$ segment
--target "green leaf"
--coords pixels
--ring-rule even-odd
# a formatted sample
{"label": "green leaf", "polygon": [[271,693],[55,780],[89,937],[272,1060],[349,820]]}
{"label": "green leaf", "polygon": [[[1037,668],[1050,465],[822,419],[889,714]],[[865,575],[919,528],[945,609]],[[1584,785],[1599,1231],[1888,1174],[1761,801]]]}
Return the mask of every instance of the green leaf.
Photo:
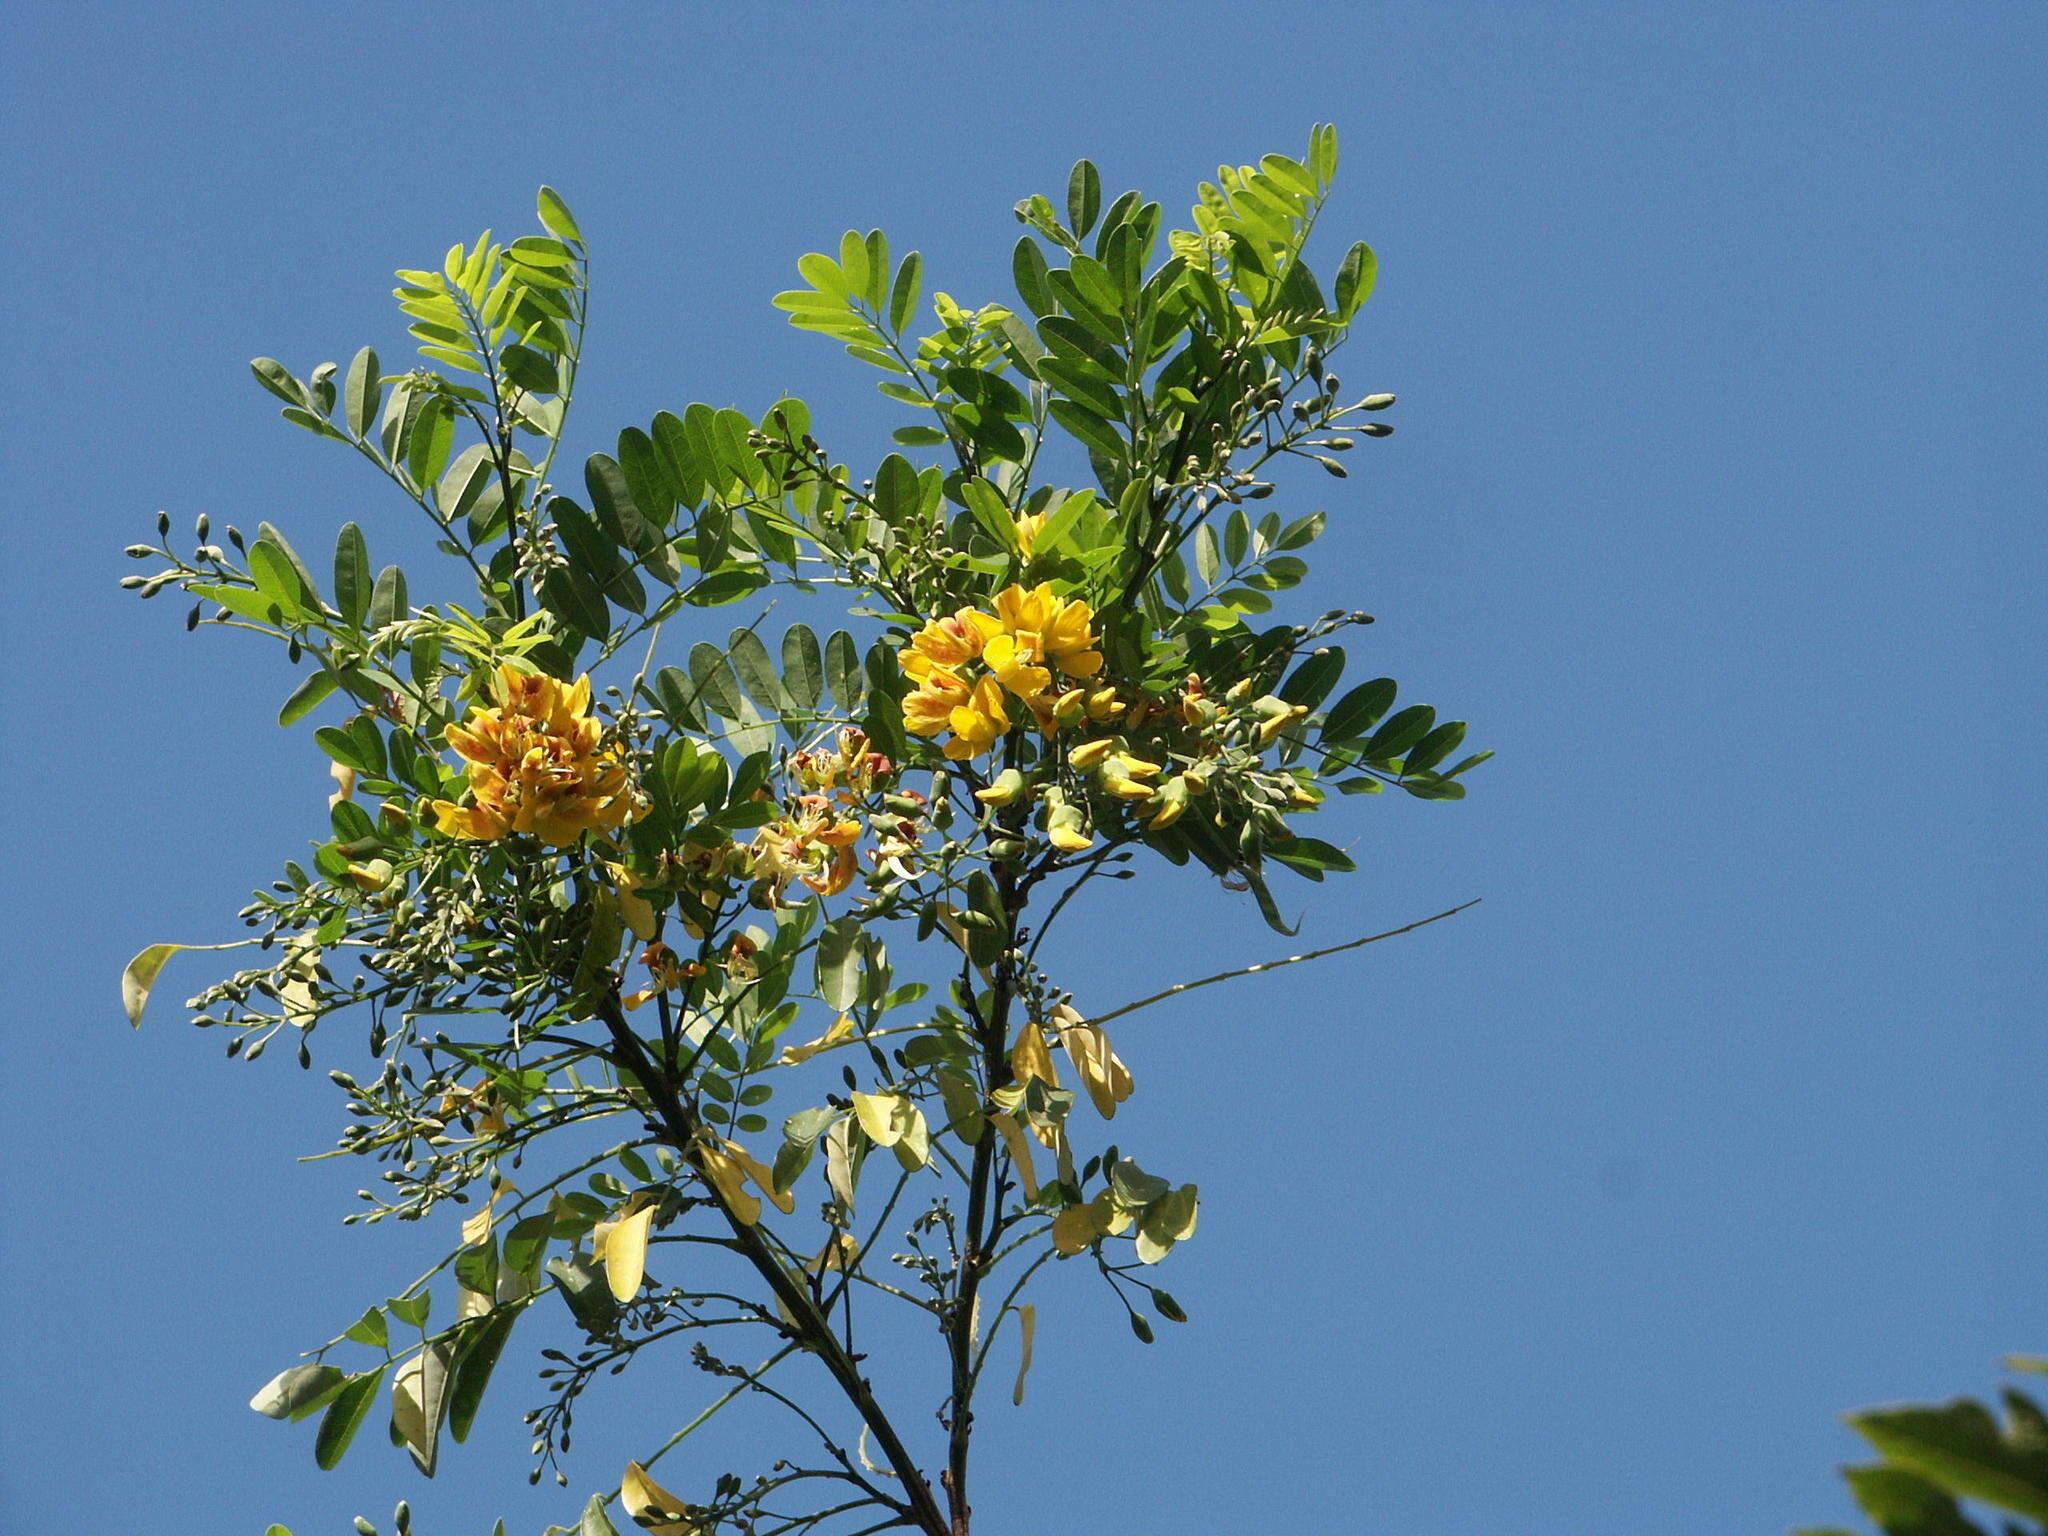
{"label": "green leaf", "polygon": [[337,681],[333,673],[323,669],[304,678],[281,708],[278,718],[280,727],[289,727],[305,717],[336,688]]}
{"label": "green leaf", "polygon": [[132,1026],[139,1028],[150,993],[164,965],[172,955],[190,946],[174,944],[155,944],[145,948],[130,961],[121,978],[121,990],[124,1009]]}
{"label": "green leaf", "polygon": [[316,1463],[323,1470],[330,1470],[339,1463],[366,1417],[381,1384],[385,1369],[381,1368],[350,1379],[330,1402],[316,1435],[315,1450]]}
{"label": "green leaf", "polygon": [[350,366],[345,385],[344,400],[349,426],[357,437],[367,439],[376,424],[382,400],[381,364],[373,349],[365,347],[357,353]]}
{"label": "green leaf", "polygon": [[587,1333],[595,1337],[607,1335],[612,1331],[619,1313],[619,1306],[610,1289],[602,1267],[583,1255],[571,1254],[548,1261],[544,1269],[555,1281],[572,1314]]}
{"label": "green leaf", "polygon": [[1291,704],[1300,705],[1312,710],[1320,704],[1333,688],[1341,676],[1345,662],[1345,654],[1342,647],[1319,648],[1304,659],[1278,690],[1278,697]]}
{"label": "green leaf", "polygon": [[710,642],[699,642],[692,647],[688,657],[689,671],[695,687],[695,697],[702,705],[726,720],[739,719],[742,712],[742,702],[732,670],[724,652]]}
{"label": "green leaf", "polygon": [[431,397],[424,402],[412,422],[406,446],[406,465],[413,482],[423,488],[432,484],[446,467],[452,449],[454,433],[454,413],[452,405],[441,397]]}
{"label": "green leaf", "polygon": [[248,569],[260,595],[276,605],[287,625],[295,624],[304,617],[304,590],[290,562],[278,548],[266,540],[260,539],[250,548]]}
{"label": "green leaf", "polygon": [[1204,522],[1196,531],[1194,555],[1196,570],[1205,585],[1212,587],[1217,583],[1221,569],[1221,556],[1218,540],[1213,526]]}
{"label": "green leaf", "polygon": [[859,919],[849,914],[835,919],[820,930],[815,955],[816,990],[829,1007],[842,1012],[852,1007],[861,994],[860,940],[863,932]]}
{"label": "green leaf", "polygon": [[350,1378],[340,1368],[324,1363],[302,1362],[280,1373],[254,1395],[248,1404],[254,1411],[277,1420],[303,1418],[330,1400],[341,1385]]}
{"label": "green leaf", "polygon": [[338,531],[334,560],[334,586],[337,608],[349,625],[358,627],[362,625],[369,609],[373,580],[364,537],[358,525],[348,521]]}
{"label": "green leaf", "polygon": [[539,596],[548,610],[575,631],[592,639],[601,640],[610,633],[610,616],[604,595],[588,571],[575,564],[551,569],[539,584]]}
{"label": "green leaf", "polygon": [[562,241],[579,246],[585,242],[578,226],[564,200],[553,188],[543,185],[537,193],[537,212],[542,225]]}
{"label": "green leaf", "polygon": [[1432,769],[1461,744],[1468,728],[1465,721],[1451,721],[1435,727],[1404,755],[1403,774],[1414,774]]}
{"label": "green leaf", "polygon": [[786,631],[782,643],[782,684],[789,703],[801,712],[814,712],[823,697],[824,683],[822,650],[815,634],[808,626],[797,624]]}
{"label": "green leaf", "polygon": [[1274,858],[1301,873],[1317,877],[1324,872],[1349,872],[1356,869],[1355,862],[1346,854],[1329,843],[1314,838],[1298,838],[1286,845],[1269,845],[1267,852]]}
{"label": "green leaf", "polygon": [[359,1320],[344,1332],[344,1336],[353,1341],[374,1348],[385,1348],[389,1341],[388,1327],[382,1309],[373,1306],[367,1310]]}
{"label": "green leaf", "polygon": [[2011,1445],[2001,1434],[1996,1419],[1979,1403],[1960,1400],[1940,1407],[1915,1406],[1867,1411],[1849,1416],[1851,1425],[1892,1462],[1921,1474],[1962,1497],[1978,1499],[2006,1510],[2048,1521],[2048,1451]]}
{"label": "green leaf", "polygon": [[376,630],[408,617],[410,613],[405,575],[396,565],[387,567],[379,574],[373,589],[366,623],[370,629]]}
{"label": "green leaf", "polygon": [[988,481],[977,476],[966,480],[961,487],[962,498],[976,522],[1004,552],[1014,551],[1016,545],[1016,534],[1014,522],[1000,494]]}
{"label": "green leaf", "polygon": [[406,1448],[422,1474],[432,1478],[436,1469],[440,1432],[445,1409],[448,1378],[448,1353],[446,1344],[428,1344],[399,1365],[393,1377],[391,1399],[391,1427],[394,1438]]}
{"label": "green leaf", "polygon": [[1086,235],[1095,223],[1100,207],[1101,191],[1099,173],[1090,161],[1084,159],[1077,162],[1070,173],[1067,200],[1070,230],[1077,238]]}
{"label": "green leaf", "polygon": [[828,638],[825,648],[825,675],[834,700],[842,710],[850,714],[859,710],[866,697],[866,679],[857,645],[850,633],[844,630],[837,630]]}
{"label": "green leaf", "polygon": [[1434,727],[1435,710],[1429,705],[1412,705],[1398,712],[1384,723],[1367,741],[1361,753],[1367,761],[1381,761],[1398,757],[1423,738]]}
{"label": "green leaf", "polygon": [[1359,739],[1379,721],[1396,697],[1397,686],[1393,679],[1382,677],[1360,685],[1345,693],[1326,714],[1321,735],[1324,742],[1341,742]]}
{"label": "green leaf", "polygon": [[1048,403],[1048,410],[1053,419],[1091,450],[1105,456],[1113,462],[1121,462],[1129,446],[1107,420],[1070,400],[1055,398]]}
{"label": "green leaf", "polygon": [[1317,124],[1311,134],[1309,164],[1320,187],[1327,189],[1333,180],[1338,166],[1339,154],[1337,130],[1331,124]]}
{"label": "green leaf", "polygon": [[921,254],[914,251],[905,256],[896,273],[888,306],[888,319],[893,330],[901,332],[914,316],[921,287],[922,261]]}
{"label": "green leaf", "polygon": [[749,694],[768,711],[781,712],[785,703],[783,691],[772,660],[765,645],[754,630],[740,629],[732,631],[729,639],[728,652],[733,671]]}
{"label": "green leaf", "polygon": [[1369,245],[1359,241],[1348,252],[1339,267],[1333,286],[1336,315],[1341,323],[1348,323],[1370,296],[1376,283],[1377,265],[1375,256]]}
{"label": "green leaf", "polygon": [[1860,1506],[1887,1536],[1985,1536],[1979,1527],[1964,1517],[1955,1499],[1940,1487],[1913,1472],[1890,1466],[1847,1467],[1843,1474]]}
{"label": "green leaf", "polygon": [[456,1362],[450,1388],[448,1421],[450,1432],[457,1443],[465,1442],[484,1397],[487,1384],[524,1304],[513,1304],[493,1310],[480,1322]]}
{"label": "green leaf", "polygon": [[310,397],[302,384],[275,359],[261,357],[251,360],[250,367],[253,375],[262,386],[289,405],[303,409],[310,405]]}
{"label": "green leaf", "polygon": [[922,503],[922,494],[916,470],[900,455],[890,454],[878,468],[875,477],[874,499],[877,511],[887,521],[897,527],[904,526],[918,511]]}
{"label": "green leaf", "polygon": [[585,1507],[578,1525],[572,1536],[620,1536],[618,1529],[608,1516],[603,1496],[594,1493]]}

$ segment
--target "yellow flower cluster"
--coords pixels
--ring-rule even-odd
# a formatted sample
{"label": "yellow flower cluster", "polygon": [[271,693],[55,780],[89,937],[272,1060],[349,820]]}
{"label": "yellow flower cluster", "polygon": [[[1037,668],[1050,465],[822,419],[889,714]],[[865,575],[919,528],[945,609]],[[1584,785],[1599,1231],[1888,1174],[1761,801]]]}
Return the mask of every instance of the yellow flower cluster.
{"label": "yellow flower cluster", "polygon": [[1032,589],[1013,585],[997,595],[994,615],[970,607],[928,622],[898,654],[904,673],[919,685],[904,702],[905,727],[916,736],[948,736],[942,751],[951,759],[968,760],[987,752],[1013,726],[1008,700],[1020,701],[1046,733],[1086,711],[1090,697],[1080,688],[1055,689],[1055,674],[1075,682],[1096,676],[1104,663],[1086,602],[1057,598],[1048,582]]}
{"label": "yellow flower cluster", "polygon": [[494,675],[494,706],[474,709],[466,723],[448,727],[444,739],[467,762],[468,806],[440,799],[431,805],[438,831],[463,839],[497,839],[515,833],[531,835],[552,846],[567,846],[593,828],[616,828],[637,817],[641,808],[627,769],[614,748],[603,743],[601,723],[590,714],[591,691],[588,676],[569,686],[552,677],[527,675],[506,664]]}

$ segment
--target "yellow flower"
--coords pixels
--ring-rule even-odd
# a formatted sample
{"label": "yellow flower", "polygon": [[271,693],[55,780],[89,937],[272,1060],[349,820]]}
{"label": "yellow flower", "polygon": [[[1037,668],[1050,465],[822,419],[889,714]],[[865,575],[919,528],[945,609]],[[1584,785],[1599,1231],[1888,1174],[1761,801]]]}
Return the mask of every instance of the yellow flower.
{"label": "yellow flower", "polygon": [[1033,555],[1035,542],[1049,517],[1045,512],[1039,514],[1019,516],[1013,520],[1018,548],[1027,560]]}
{"label": "yellow flower", "polygon": [[943,749],[946,756],[958,760],[968,760],[989,750],[1010,727],[1010,720],[1004,706],[1001,687],[993,676],[985,675],[976,681],[967,700],[950,711],[947,721],[955,736]]}
{"label": "yellow flower", "polygon": [[905,697],[903,707],[905,726],[912,734],[929,737],[945,733],[949,728],[952,711],[969,701],[971,687],[951,669],[932,666],[924,676],[921,686]]}
{"label": "yellow flower", "polygon": [[1071,678],[1093,677],[1103,664],[1092,627],[1092,613],[1087,604],[1077,599],[1063,601],[1055,596],[1049,582],[1032,589],[1013,585],[996,597],[996,611],[1003,630],[1015,638],[1020,650],[1030,652],[1029,660],[1049,662]]}
{"label": "yellow flower", "polygon": [[984,649],[983,659],[993,675],[1012,693],[1025,702],[1035,701],[1051,684],[1051,672],[1037,663],[1035,648],[1020,642],[1019,637],[1001,632],[989,640]]}
{"label": "yellow flower", "polygon": [[996,628],[988,616],[970,608],[963,608],[954,614],[927,622],[900,654],[901,665],[907,675],[922,680],[933,667],[956,669],[980,656],[985,641]]}
{"label": "yellow flower", "polygon": [[446,741],[466,762],[470,805],[438,800],[431,805],[439,831],[463,839],[496,839],[515,833],[531,835],[552,846],[568,846],[592,828],[616,828],[640,815],[642,806],[616,750],[603,742],[601,723],[590,714],[590,682],[586,676],[570,687],[551,677],[522,674],[508,664],[499,669],[494,680],[495,705],[473,709],[467,722],[447,728]]}
{"label": "yellow flower", "polygon": [[1026,705],[1040,729],[1050,735],[1059,723],[1050,693],[1055,669],[1069,678],[1090,678],[1103,666],[1089,608],[1083,601],[1057,599],[1048,583],[1032,589],[1014,585],[997,596],[995,616],[969,607],[927,622],[898,653],[899,666],[917,685],[903,705],[906,730],[923,737],[949,736],[942,750],[954,760],[968,760],[990,750],[1014,722],[1002,699],[1005,691]]}

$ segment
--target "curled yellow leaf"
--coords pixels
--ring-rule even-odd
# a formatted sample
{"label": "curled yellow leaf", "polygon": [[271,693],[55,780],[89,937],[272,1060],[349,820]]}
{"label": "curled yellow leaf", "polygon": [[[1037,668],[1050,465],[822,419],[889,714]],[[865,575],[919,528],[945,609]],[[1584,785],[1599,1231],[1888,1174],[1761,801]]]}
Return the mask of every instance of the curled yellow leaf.
{"label": "curled yellow leaf", "polygon": [[696,1150],[697,1159],[707,1179],[711,1182],[734,1217],[746,1225],[753,1225],[759,1220],[761,1201],[746,1189],[746,1173],[741,1165],[720,1147],[699,1144]]}
{"label": "curled yellow leaf", "polygon": [[1068,1207],[1055,1217],[1051,1235],[1054,1249],[1063,1256],[1073,1256],[1087,1249],[1098,1238],[1097,1214],[1090,1205]]}
{"label": "curled yellow leaf", "polygon": [[854,1021],[850,1015],[841,1014],[825,1034],[805,1044],[785,1047],[781,1053],[780,1064],[787,1066],[797,1065],[842,1043],[854,1035]]}
{"label": "curled yellow leaf", "polygon": [[1043,1028],[1036,1021],[1027,1021],[1020,1030],[1010,1054],[1013,1075],[1017,1083],[1024,1084],[1036,1078],[1055,1088],[1060,1085]]}
{"label": "curled yellow leaf", "polygon": [[1068,1005],[1061,1005],[1054,1015],[1062,1045],[1076,1069],[1097,1112],[1106,1120],[1113,1119],[1117,1104],[1130,1097],[1134,1084],[1128,1069],[1116,1055],[1102,1027],[1087,1022]]}
{"label": "curled yellow leaf", "polygon": [[1024,1400],[1026,1380],[1032,1363],[1035,1338],[1036,1316],[1035,1305],[1026,1303],[1018,1308],[1021,1336],[1021,1355],[1018,1373],[1013,1390],[1013,1405],[1020,1406]]}
{"label": "curled yellow leaf", "polygon": [[656,1207],[651,1203],[601,1228],[593,1243],[593,1256],[604,1264],[609,1289],[621,1304],[630,1301],[639,1291],[643,1282],[650,1228]]}
{"label": "curled yellow leaf", "polygon": [[868,1094],[856,1091],[851,1094],[856,1117],[862,1129],[873,1143],[882,1147],[893,1147],[902,1134],[902,1127],[897,1114],[897,1106],[901,1101],[898,1096],[889,1094]]}
{"label": "curled yellow leaf", "polygon": [[772,1170],[753,1157],[745,1148],[735,1142],[728,1140],[723,1143],[723,1149],[745,1172],[747,1176],[766,1197],[785,1215],[793,1214],[795,1203],[793,1194],[777,1188]]}
{"label": "curled yellow leaf", "polygon": [[1027,1199],[1036,1199],[1040,1189],[1027,1136],[1014,1115],[1007,1113],[993,1113],[988,1118],[1000,1134],[1015,1166]]}
{"label": "curled yellow leaf", "polygon": [[121,978],[121,990],[124,1009],[132,1026],[139,1027],[150,993],[161,970],[170,957],[188,946],[173,944],[156,944],[143,949],[125,968]]}
{"label": "curled yellow leaf", "polygon": [[620,1496],[624,1510],[634,1523],[654,1536],[699,1536],[702,1528],[690,1513],[688,1505],[654,1481],[640,1463],[629,1462],[622,1480]]}

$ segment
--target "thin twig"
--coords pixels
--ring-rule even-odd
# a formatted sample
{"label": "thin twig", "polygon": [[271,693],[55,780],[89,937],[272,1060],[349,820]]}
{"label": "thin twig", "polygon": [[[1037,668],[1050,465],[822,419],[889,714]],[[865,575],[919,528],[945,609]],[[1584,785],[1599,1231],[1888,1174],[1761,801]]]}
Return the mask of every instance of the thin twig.
{"label": "thin twig", "polygon": [[1100,1024],[1195,989],[1220,982],[1263,973],[1294,964],[1326,957],[1407,933],[1458,914],[1478,904],[1482,898],[1475,898],[1456,907],[1401,927],[1325,948],[1220,973],[1170,987],[1160,992],[1101,1014],[1090,1016],[1089,1023]]}

